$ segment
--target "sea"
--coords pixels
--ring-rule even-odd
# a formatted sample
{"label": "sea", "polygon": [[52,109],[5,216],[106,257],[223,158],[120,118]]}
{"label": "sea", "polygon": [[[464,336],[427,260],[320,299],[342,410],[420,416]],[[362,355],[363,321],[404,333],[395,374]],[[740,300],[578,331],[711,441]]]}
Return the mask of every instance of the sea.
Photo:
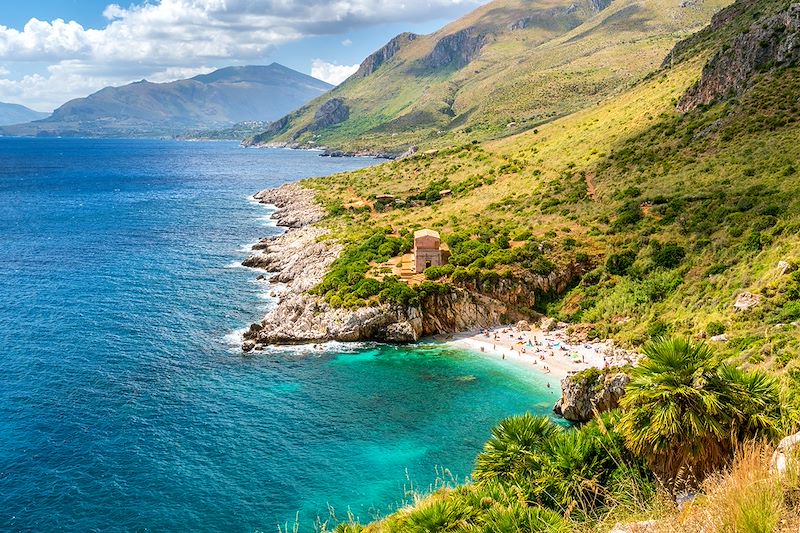
{"label": "sea", "polygon": [[352,517],[365,522],[389,513],[417,493],[466,479],[493,425],[505,416],[528,412],[549,414],[558,386],[547,389],[547,378],[520,367],[430,341],[413,346],[327,343],[321,351],[310,347],[273,348],[245,357],[239,349],[241,331],[275,305],[268,282],[256,280],[259,272],[239,266],[256,240],[281,232],[269,217],[272,210],[249,199],[256,191],[304,178],[358,169],[380,161],[363,158],[326,158],[314,152],[242,148],[232,142],[205,143],[153,140],[28,139],[0,138],[0,531],[314,531]]}

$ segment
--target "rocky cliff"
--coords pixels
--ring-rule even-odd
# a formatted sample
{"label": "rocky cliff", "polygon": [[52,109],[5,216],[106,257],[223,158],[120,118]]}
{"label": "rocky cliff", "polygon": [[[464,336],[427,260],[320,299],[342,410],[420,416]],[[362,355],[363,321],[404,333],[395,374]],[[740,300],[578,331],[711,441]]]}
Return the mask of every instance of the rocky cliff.
{"label": "rocky cliff", "polygon": [[361,64],[356,72],[352,75],[350,79],[354,79],[366,77],[376,71],[379,67],[392,58],[406,45],[416,39],[419,35],[408,32],[404,32],[391,39],[388,43],[372,54],[367,57]]}
{"label": "rocky cliff", "polygon": [[688,111],[698,106],[710,103],[720,98],[734,95],[746,89],[755,74],[760,71],[770,70],[794,64],[800,59],[800,4],[792,4],[784,11],[763,21],[755,23],[748,31],[735,37],[731,45],[714,55],[705,66],[700,80],[685,93],[678,102],[677,109],[682,112]]}
{"label": "rocky cliff", "polygon": [[310,130],[316,130],[341,123],[348,119],[350,114],[349,107],[345,104],[343,99],[339,98],[334,98],[324,103],[316,112],[314,118],[314,122],[310,125]]}
{"label": "rocky cliff", "polygon": [[472,28],[467,28],[443,37],[438,41],[429,55],[422,59],[422,64],[429,69],[454,68],[461,68],[468,64],[478,55],[482,48],[492,40],[492,34],[477,32]]}
{"label": "rocky cliff", "polygon": [[561,292],[584,271],[580,265],[572,265],[546,276],[535,276],[525,280],[499,280],[491,284],[466,283],[443,294],[430,294],[417,306],[381,304],[352,310],[332,307],[308,291],[319,283],[342,249],[341,245],[324,239],[326,230],[313,225],[324,217],[324,212],[314,201],[314,192],[294,184],[255,194],[255,200],[278,207],[272,216],[279,225],[290,229],[284,234],[266,239],[254,246],[252,255],[243,262],[245,266],[264,269],[273,274],[270,280],[281,285],[274,290],[279,304],[259,323],[253,324],[245,336],[243,350],[263,349],[264,345],[319,342],[330,340],[346,341],[373,340],[388,342],[413,342],[424,336],[494,326],[531,317],[538,294]]}
{"label": "rocky cliff", "polygon": [[575,422],[586,422],[592,419],[596,412],[601,413],[618,407],[620,398],[625,395],[625,386],[630,382],[630,377],[618,368],[612,368],[601,371],[596,369],[589,369],[563,379],[561,383],[562,391],[562,397],[555,405],[553,411],[568,420]]}

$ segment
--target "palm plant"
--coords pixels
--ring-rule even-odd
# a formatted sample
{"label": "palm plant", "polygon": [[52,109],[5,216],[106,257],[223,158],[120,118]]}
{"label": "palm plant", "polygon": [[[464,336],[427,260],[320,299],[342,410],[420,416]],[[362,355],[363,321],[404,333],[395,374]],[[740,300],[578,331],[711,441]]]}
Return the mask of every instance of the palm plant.
{"label": "palm plant", "polygon": [[645,458],[658,477],[668,486],[673,488],[680,474],[687,479],[698,478],[729,460],[736,444],[744,439],[775,436],[779,413],[778,383],[760,372],[745,372],[721,363],[706,345],[679,338],[660,338],[644,346],[645,358],[635,370],[621,403],[624,413],[619,425],[627,446],[634,453]]}
{"label": "palm plant", "polygon": [[394,529],[399,533],[455,532],[464,530],[469,528],[478,511],[459,498],[445,496],[440,498],[434,497],[431,501],[421,505],[411,511]]}
{"label": "palm plant", "polygon": [[482,533],[506,533],[510,532],[525,533],[567,533],[573,530],[569,523],[556,512],[539,507],[529,507],[518,505],[496,506],[489,511],[481,529]]}
{"label": "palm plant", "polygon": [[613,469],[613,465],[605,465],[603,459],[608,458],[603,451],[600,455],[594,443],[595,435],[579,430],[563,432],[551,439],[548,445],[548,461],[536,483],[540,487],[542,499],[553,508],[565,509],[568,513],[575,509],[584,513],[589,512],[602,498],[604,490],[603,479],[609,470]]}
{"label": "palm plant", "polygon": [[546,447],[548,442],[560,429],[546,417],[536,417],[530,414],[506,418],[493,428],[491,437],[484,446],[484,450],[478,457],[474,476],[477,481],[489,480],[520,481],[539,471],[546,460]]}

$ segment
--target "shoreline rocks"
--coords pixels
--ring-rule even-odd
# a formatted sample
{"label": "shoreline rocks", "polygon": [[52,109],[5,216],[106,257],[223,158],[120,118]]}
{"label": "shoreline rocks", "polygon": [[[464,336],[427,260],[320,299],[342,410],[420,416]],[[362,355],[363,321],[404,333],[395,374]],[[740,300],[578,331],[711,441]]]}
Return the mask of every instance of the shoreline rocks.
{"label": "shoreline rocks", "polygon": [[[351,310],[332,307],[308,291],[321,282],[326,272],[343,250],[340,244],[323,239],[328,230],[312,225],[325,217],[324,210],[314,202],[314,192],[295,184],[288,184],[278,188],[259,192],[253,198],[260,202],[278,207],[271,217],[281,226],[289,229],[283,234],[265,239],[253,246],[253,253],[242,262],[246,266],[264,269],[272,274],[269,281],[284,284],[277,293],[277,306],[244,334],[243,351],[258,350],[269,344],[297,344],[330,341],[354,341],[371,340],[396,343],[414,342],[425,336],[443,333],[454,333],[532,318],[517,309],[522,304],[533,304],[523,299],[518,287],[509,287],[504,291],[483,292],[477,287],[454,287],[450,293],[432,295],[418,306],[383,304]],[[537,282],[549,288],[560,284],[548,276]],[[571,268],[564,276],[575,275]]]}
{"label": "shoreline rocks", "polygon": [[299,344],[332,341],[375,341],[397,343],[415,342],[425,336],[456,333],[537,318],[530,309],[534,308],[538,295],[562,290],[576,277],[582,274],[581,265],[569,265],[561,271],[516,282],[506,279],[487,287],[475,282],[452,288],[448,293],[428,295],[419,305],[380,304],[356,309],[333,308],[321,298],[308,292],[320,283],[332,264],[342,252],[343,246],[325,237],[328,230],[314,225],[325,217],[325,211],[315,201],[315,192],[295,184],[287,184],[278,188],[262,191],[252,196],[255,200],[278,208],[271,216],[279,226],[288,228],[284,234],[263,239],[252,247],[252,254],[243,261],[244,266],[263,269],[270,273],[269,282],[282,284],[274,289],[278,302],[274,309],[244,334],[243,351],[261,350],[272,344]]}
{"label": "shoreline rocks", "polygon": [[603,370],[589,369],[567,377],[561,380],[562,396],[553,409],[554,413],[563,417],[567,420],[580,423],[587,422],[595,417],[595,412],[602,413],[618,407],[619,401],[625,393],[625,388],[630,381],[630,376],[616,367]]}

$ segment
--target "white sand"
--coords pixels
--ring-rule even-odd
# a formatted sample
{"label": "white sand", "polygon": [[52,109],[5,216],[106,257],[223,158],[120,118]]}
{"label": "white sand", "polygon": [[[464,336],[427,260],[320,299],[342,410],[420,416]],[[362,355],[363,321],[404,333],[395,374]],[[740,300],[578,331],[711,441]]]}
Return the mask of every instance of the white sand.
{"label": "white sand", "polygon": [[[615,364],[607,354],[609,344],[600,342],[576,344],[569,344],[566,333],[563,329],[550,332],[542,331],[519,331],[516,327],[506,326],[488,330],[488,335],[483,332],[471,332],[460,334],[450,341],[452,345],[528,367],[558,379],[564,378],[570,374],[590,367],[603,368],[608,360],[608,365]],[[573,361],[573,353],[580,357],[580,362]]]}

